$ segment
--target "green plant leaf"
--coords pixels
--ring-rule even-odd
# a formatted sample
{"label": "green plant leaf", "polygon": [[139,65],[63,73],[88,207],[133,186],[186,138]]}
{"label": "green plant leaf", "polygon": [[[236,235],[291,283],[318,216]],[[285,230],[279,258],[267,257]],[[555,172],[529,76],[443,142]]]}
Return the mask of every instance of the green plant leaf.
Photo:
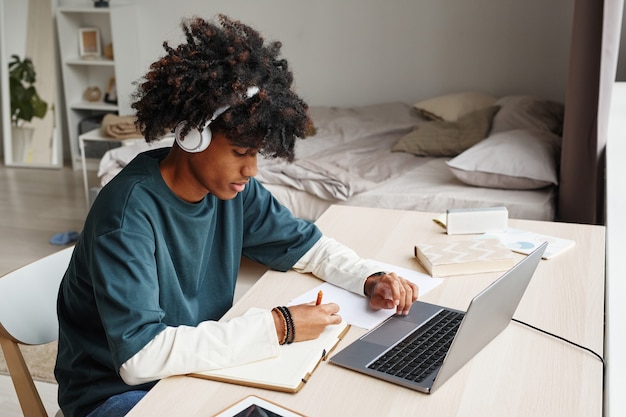
{"label": "green plant leaf", "polygon": [[21,121],[30,122],[33,117],[43,118],[47,112],[48,105],[38,94],[33,84],[36,80],[36,74],[32,60],[28,58],[21,60],[19,56],[14,54],[9,63],[9,80],[10,94],[11,116],[12,123],[17,126]]}

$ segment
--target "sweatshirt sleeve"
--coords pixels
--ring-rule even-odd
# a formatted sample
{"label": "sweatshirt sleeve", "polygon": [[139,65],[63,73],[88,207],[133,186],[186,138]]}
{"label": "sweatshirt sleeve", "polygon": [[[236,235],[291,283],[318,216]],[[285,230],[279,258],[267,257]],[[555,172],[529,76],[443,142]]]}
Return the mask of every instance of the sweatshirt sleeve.
{"label": "sweatshirt sleeve", "polygon": [[[260,313],[248,314],[223,322],[208,321],[200,323],[197,327],[183,326],[167,327],[120,367],[120,376],[128,385],[135,385],[164,378],[169,376],[228,367],[263,359],[278,355],[278,342],[271,312],[264,311]],[[361,258],[353,250],[328,237],[322,237],[296,262],[293,269],[301,273],[310,273],[333,284],[363,296],[364,284],[368,276],[383,269],[374,261]]]}
{"label": "sweatshirt sleeve", "polygon": [[195,327],[187,326],[167,327],[132,357],[122,364],[119,371],[124,382],[130,385],[136,385],[164,378],[169,376],[229,367],[277,356],[279,347],[274,322],[270,311],[263,311],[234,318],[226,322],[206,321]]}
{"label": "sweatshirt sleeve", "polygon": [[364,296],[364,285],[366,280],[370,275],[383,269],[379,264],[372,260],[361,258],[351,249],[331,238],[322,236],[296,263],[292,269],[302,273],[311,273],[319,278],[350,291]]}

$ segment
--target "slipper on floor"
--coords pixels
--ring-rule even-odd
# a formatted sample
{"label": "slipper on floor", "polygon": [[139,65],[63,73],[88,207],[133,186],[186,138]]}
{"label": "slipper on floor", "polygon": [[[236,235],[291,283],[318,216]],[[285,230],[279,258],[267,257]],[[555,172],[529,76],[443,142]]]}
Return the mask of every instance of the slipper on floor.
{"label": "slipper on floor", "polygon": [[61,232],[54,235],[50,240],[50,244],[57,245],[67,245],[76,242],[78,238],[79,234],[74,231],[67,231],[65,232]]}

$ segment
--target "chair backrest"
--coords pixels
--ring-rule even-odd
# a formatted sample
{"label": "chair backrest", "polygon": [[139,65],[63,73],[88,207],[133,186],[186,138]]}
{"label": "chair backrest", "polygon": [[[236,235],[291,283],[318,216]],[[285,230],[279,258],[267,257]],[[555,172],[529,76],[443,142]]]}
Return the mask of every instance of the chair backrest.
{"label": "chair backrest", "polygon": [[51,342],[58,339],[58,326],[56,304],[58,289],[62,278],[67,268],[74,248],[69,247],[45,257],[0,277],[0,342],[11,377],[23,412],[25,416],[47,416],[46,412],[18,345],[38,345]]}

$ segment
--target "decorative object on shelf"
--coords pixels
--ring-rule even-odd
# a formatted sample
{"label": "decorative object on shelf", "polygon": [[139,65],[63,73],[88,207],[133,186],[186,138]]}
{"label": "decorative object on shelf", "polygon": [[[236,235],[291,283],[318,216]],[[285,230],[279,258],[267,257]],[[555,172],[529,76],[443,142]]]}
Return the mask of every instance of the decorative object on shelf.
{"label": "decorative object on shelf", "polygon": [[117,104],[117,92],[116,88],[115,77],[110,77],[106,92],[105,93],[104,99],[103,101],[109,104]]}
{"label": "decorative object on shelf", "polygon": [[80,28],[79,31],[79,51],[80,57],[84,59],[97,58],[101,56],[101,52],[99,30],[96,28]]}
{"label": "decorative object on shelf", "polygon": [[95,86],[89,86],[85,89],[84,96],[85,100],[89,101],[90,102],[96,102],[100,100],[102,96],[102,93],[99,87]]}
{"label": "decorative object on shelf", "polygon": [[33,117],[44,118],[48,110],[48,106],[47,102],[41,99],[34,86],[36,79],[36,73],[32,60],[26,57],[22,60],[19,56],[14,54],[9,63],[9,77],[10,103],[12,130],[13,146],[13,160],[16,162],[26,162],[26,156],[32,140],[34,130],[32,127],[24,126],[24,122],[30,122]]}
{"label": "decorative object on shelf", "polygon": [[94,4],[94,7],[99,8],[109,7],[109,1],[107,0],[92,0]]}
{"label": "decorative object on shelf", "polygon": [[103,54],[106,59],[113,60],[114,58],[113,45],[112,43],[108,43],[104,48]]}

